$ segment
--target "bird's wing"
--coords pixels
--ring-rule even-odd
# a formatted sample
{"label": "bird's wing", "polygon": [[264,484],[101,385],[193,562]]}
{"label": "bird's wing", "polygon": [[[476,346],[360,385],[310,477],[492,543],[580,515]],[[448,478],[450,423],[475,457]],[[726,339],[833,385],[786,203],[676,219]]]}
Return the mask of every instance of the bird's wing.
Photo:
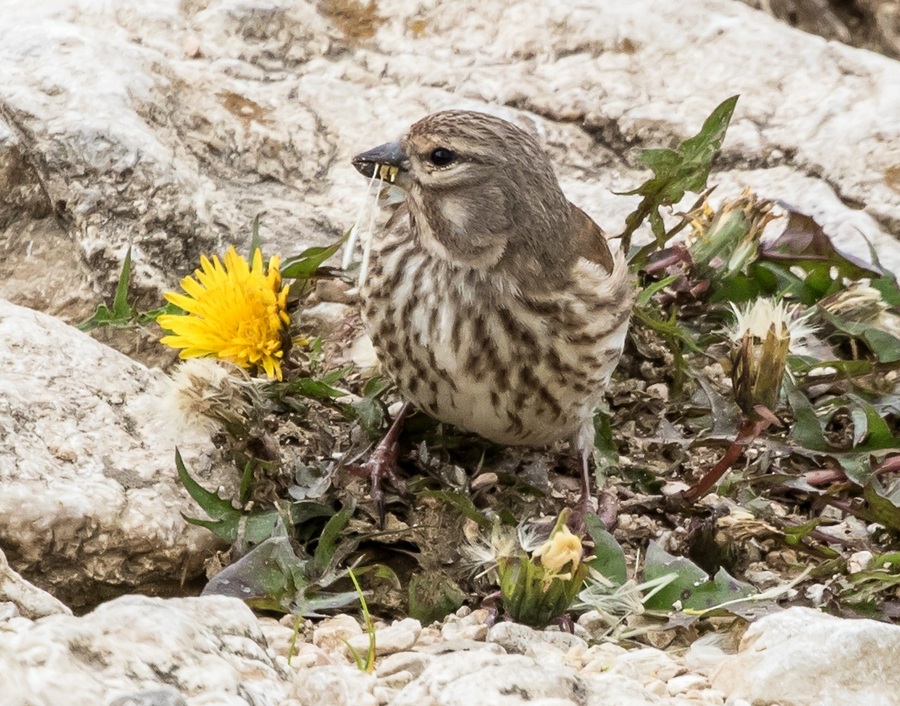
{"label": "bird's wing", "polygon": [[614,260],[603,231],[585,212],[570,202],[576,236],[575,241],[578,254],[582,257],[602,266],[610,275],[614,268]]}

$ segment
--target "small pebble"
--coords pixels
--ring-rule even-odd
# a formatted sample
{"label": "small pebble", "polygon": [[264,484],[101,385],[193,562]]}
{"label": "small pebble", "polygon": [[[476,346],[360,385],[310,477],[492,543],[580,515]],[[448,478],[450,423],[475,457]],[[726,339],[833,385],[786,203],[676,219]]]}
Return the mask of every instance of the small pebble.
{"label": "small pebble", "polygon": [[360,635],[363,631],[356,619],[349,615],[338,615],[322,621],[313,631],[313,644],[327,652],[336,653],[345,653],[345,641]]}
{"label": "small pebble", "polygon": [[385,677],[400,671],[404,671],[409,673],[416,677],[426,668],[433,658],[432,656],[421,652],[410,652],[399,652],[385,657],[377,661],[376,666],[376,672],[379,677]]}
{"label": "small pebble", "polygon": [[487,638],[488,642],[496,643],[502,646],[510,653],[525,654],[534,643],[541,642],[553,645],[562,650],[566,651],[572,647],[578,645],[588,646],[584,639],[569,633],[548,630],[540,631],[521,624],[510,622],[500,622],[493,626],[490,630]]}
{"label": "small pebble", "polygon": [[654,648],[643,648],[628,652],[617,659],[610,669],[611,673],[623,675],[646,684],[655,679],[666,682],[685,671],[683,667],[670,658],[666,653]]}
{"label": "small pebble", "polygon": [[567,665],[566,654],[556,646],[538,641],[531,645],[525,654],[532,657],[543,665],[556,665],[558,666]]}
{"label": "small pebble", "polygon": [[[377,656],[385,655],[408,650],[414,646],[422,629],[419,621],[411,618],[408,618],[395,622],[389,626],[375,630],[375,652]],[[369,649],[369,634],[358,634],[348,639],[346,644],[351,648],[361,652]]]}
{"label": "small pebble", "polygon": [[709,682],[705,677],[693,674],[684,674],[671,678],[666,685],[667,693],[672,696],[685,693],[693,689],[697,689],[702,686],[708,686]]}

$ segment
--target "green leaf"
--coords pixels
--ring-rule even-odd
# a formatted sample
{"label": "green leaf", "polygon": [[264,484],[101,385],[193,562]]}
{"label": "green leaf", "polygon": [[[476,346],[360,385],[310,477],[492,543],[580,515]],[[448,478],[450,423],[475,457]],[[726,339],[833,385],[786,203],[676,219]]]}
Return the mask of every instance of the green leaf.
{"label": "green leaf", "polygon": [[297,256],[286,260],[282,266],[281,271],[282,277],[293,279],[308,279],[313,276],[319,267],[339,250],[347,238],[346,233],[341,239],[330,245],[324,246],[310,247]]}
{"label": "green leaf", "polygon": [[600,464],[602,463],[603,467],[616,466],[619,462],[618,448],[613,435],[610,420],[610,415],[598,410],[594,416],[594,426],[595,434],[594,438],[595,458],[598,462],[598,472],[601,471]]}
{"label": "green leaf", "polygon": [[873,477],[863,488],[863,495],[867,502],[873,520],[895,532],[900,532],[900,497],[887,497],[883,486],[877,478]]}
{"label": "green leaf", "polygon": [[287,537],[272,537],[257,546],[236,562],[227,567],[211,579],[201,595],[223,595],[242,599],[254,608],[288,613],[299,590],[306,587],[305,569],[309,559],[300,559],[295,553]]}
{"label": "green leaf", "polygon": [[117,285],[112,310],[103,304],[99,305],[94,315],[89,319],[77,325],[78,330],[89,331],[102,326],[125,326],[134,322],[137,315],[127,300],[131,271],[131,250],[130,245],[124,259]]}
{"label": "green leaf", "polygon": [[357,600],[356,592],[328,593],[322,591],[318,577],[311,570],[311,560],[304,556],[298,556],[287,537],[271,537],[253,549],[235,563],[227,567],[213,578],[203,590],[202,595],[224,595],[239,598],[256,609],[298,614],[310,617],[323,617],[321,611],[346,607]]}
{"label": "green leaf", "polygon": [[146,325],[154,322],[162,315],[182,315],[188,313],[169,301],[165,306],[145,312],[138,313],[137,318],[137,323],[141,325]]}
{"label": "green leaf", "polygon": [[295,395],[314,400],[320,400],[335,399],[347,396],[347,392],[333,387],[324,381],[310,378],[297,378],[290,381],[270,384],[275,399],[283,399],[288,396]]}
{"label": "green leaf", "polygon": [[643,288],[638,294],[635,304],[637,306],[647,306],[654,295],[682,277],[679,273],[665,278],[659,281],[650,284]]}
{"label": "green leaf", "polygon": [[190,476],[179,453],[176,449],[176,467],[179,479],[190,495],[200,506],[211,519],[207,520],[182,515],[188,523],[206,528],[224,540],[233,543],[240,539],[247,544],[259,544],[273,535],[282,520],[280,513],[275,510],[256,509],[246,513],[234,507],[231,501],[205,489]]}
{"label": "green leaf", "polygon": [[875,407],[861,398],[851,394],[850,399],[859,406],[851,410],[851,415],[855,426],[858,422],[861,427],[859,434],[854,427],[854,447],[861,450],[872,451],[895,449],[900,450],[900,438],[894,436],[888,424]]}
{"label": "green leaf", "polygon": [[644,581],[654,581],[675,572],[677,578],[644,602],[647,609],[668,612],[672,610],[675,603],[689,598],[695,588],[708,580],[708,575],[701,569],[688,559],[681,557],[676,557],[664,551],[656,542],[651,540],[648,545],[647,551],[644,563]]}
{"label": "green leaf", "polygon": [[313,570],[317,575],[321,575],[332,570],[336,561],[337,551],[342,533],[353,514],[356,507],[352,504],[348,504],[329,519],[319,538],[313,558]]}
{"label": "green leaf", "polygon": [[216,493],[208,491],[192,478],[187,470],[179,451],[176,449],[175,460],[178,477],[180,481],[194,501],[198,503],[208,516],[214,520],[218,520],[231,517],[234,513],[239,512],[233,506],[231,501],[221,497]]}
{"label": "green leaf", "polygon": [[887,331],[877,327],[869,322],[852,321],[833,314],[820,307],[818,314],[836,329],[845,334],[863,341],[866,345],[875,355],[881,363],[890,363],[900,361],[900,338]]}
{"label": "green leaf", "polygon": [[347,375],[351,373],[356,369],[351,365],[333,371],[322,376],[318,381],[330,386],[337,383]]}
{"label": "green leaf", "polygon": [[752,595],[756,590],[750,585],[736,580],[723,569],[719,570],[711,581],[705,572],[688,559],[671,555],[666,552],[655,542],[651,541],[648,546],[644,569],[645,581],[655,580],[674,572],[678,576],[674,581],[649,598],[645,603],[646,609],[667,612],[672,610],[676,602],[680,601],[682,610],[705,611],[730,601]]}
{"label": "green leaf", "polygon": [[630,245],[630,236],[638,228],[645,218],[649,217],[652,229],[660,246],[665,242],[666,236],[660,208],[678,203],[687,191],[699,192],[704,189],[711,169],[713,159],[721,147],[738,98],[733,96],[720,104],[708,117],[697,135],[684,141],[675,149],[650,149],[640,152],[639,159],[653,171],[654,176],[636,189],[625,194],[643,196],[637,209],[627,217],[625,230],[623,234],[623,247],[627,251]]}
{"label": "green leaf", "polygon": [[797,390],[793,390],[788,393],[789,403],[794,413],[795,421],[791,431],[791,438],[794,443],[803,448],[813,451],[826,452],[833,451],[833,448],[824,435],[823,427],[813,406],[803,394]]}
{"label": "green leaf", "polygon": [[374,437],[380,434],[385,422],[386,414],[385,406],[381,399],[383,395],[393,384],[388,378],[380,376],[374,376],[367,381],[362,390],[363,397],[352,405],[355,413],[361,425],[369,436]]}
{"label": "green leaf", "polygon": [[871,281],[871,286],[879,291],[886,303],[892,307],[900,307],[900,287],[898,284],[897,278],[893,273],[887,272],[884,275]]}
{"label": "green leaf", "polygon": [[590,567],[600,573],[615,585],[623,585],[627,579],[627,572],[624,552],[622,548],[612,535],[605,528],[602,521],[596,514],[589,513],[584,516],[585,526],[595,546],[593,553],[595,558],[590,562]]}

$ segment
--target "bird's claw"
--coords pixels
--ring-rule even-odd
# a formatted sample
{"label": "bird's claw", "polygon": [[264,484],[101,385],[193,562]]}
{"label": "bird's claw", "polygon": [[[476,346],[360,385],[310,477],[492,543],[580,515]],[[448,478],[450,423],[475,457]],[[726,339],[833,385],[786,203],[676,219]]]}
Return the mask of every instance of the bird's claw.
{"label": "bird's claw", "polygon": [[380,527],[384,529],[386,517],[385,496],[383,488],[383,481],[386,477],[390,482],[400,493],[404,493],[406,489],[405,482],[397,475],[397,465],[399,450],[399,436],[406,418],[412,409],[410,403],[405,403],[391,425],[387,433],[375,448],[370,457],[363,465],[371,480],[371,496],[377,512]]}

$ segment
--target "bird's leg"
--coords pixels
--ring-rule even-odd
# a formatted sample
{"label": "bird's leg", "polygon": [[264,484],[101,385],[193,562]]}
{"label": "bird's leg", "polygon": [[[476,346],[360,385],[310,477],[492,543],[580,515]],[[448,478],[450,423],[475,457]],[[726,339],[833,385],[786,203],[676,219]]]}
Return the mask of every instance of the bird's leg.
{"label": "bird's leg", "polygon": [[[581,495],[574,514],[576,520],[583,524],[583,515],[593,511],[593,494],[591,490],[590,447],[579,444],[578,453],[581,465]],[[618,502],[615,494],[604,487],[599,494],[597,509],[597,513],[606,528],[611,531],[616,524],[618,511]]]}
{"label": "bird's leg", "polygon": [[404,484],[396,473],[399,448],[399,437],[406,419],[412,411],[412,404],[405,401],[388,431],[376,447],[364,465],[371,478],[371,496],[379,516],[380,524],[383,528],[385,521],[385,501],[382,482],[385,477],[396,487],[402,491]]}

